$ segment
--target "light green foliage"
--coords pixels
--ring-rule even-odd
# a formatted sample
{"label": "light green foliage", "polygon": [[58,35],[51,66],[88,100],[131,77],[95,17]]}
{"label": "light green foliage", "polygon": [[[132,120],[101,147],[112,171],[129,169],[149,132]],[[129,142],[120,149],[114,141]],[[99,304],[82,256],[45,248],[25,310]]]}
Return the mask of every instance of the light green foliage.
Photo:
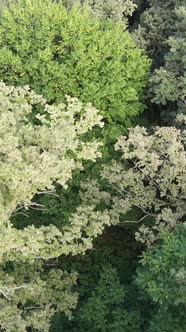
{"label": "light green foliage", "polygon": [[4,5],[8,5],[11,1],[13,2],[14,0],[0,0],[0,10]]}
{"label": "light green foliage", "polygon": [[[94,219],[89,223],[88,214],[92,212],[92,208],[87,209],[87,235],[84,240],[81,239],[82,227],[86,228],[86,220],[83,216],[85,208],[80,206],[77,211],[69,220],[70,226],[62,232],[53,225],[37,227],[30,225],[22,230],[11,226],[10,219],[15,213],[25,212],[21,209],[35,208],[39,207],[33,198],[37,194],[52,193],[56,182],[65,188],[74,170],[78,168],[82,169],[82,160],[95,160],[101,153],[97,150],[102,143],[95,141],[88,142],[82,137],[95,126],[103,126],[102,118],[96,109],[89,104],[83,107],[77,99],[67,97],[67,105],[61,104],[54,106],[48,105],[42,97],[36,94],[27,87],[21,88],[8,87],[2,82],[0,88],[1,111],[0,122],[1,155],[0,166],[1,192],[0,201],[1,241],[0,260],[9,259],[13,260],[31,258],[37,256],[55,257],[63,253],[82,251],[91,245],[87,237],[91,238],[100,233],[104,223],[109,224],[109,218],[103,215],[104,221],[96,222],[102,216],[97,212]],[[83,241],[81,244],[77,242],[73,244],[79,238]],[[96,223],[96,227],[92,225]]]}
{"label": "light green foliage", "polygon": [[76,282],[76,273],[69,274],[57,268],[51,268],[48,261],[48,268],[39,261],[33,264],[18,262],[13,264],[9,263],[10,267],[5,266],[1,267],[0,272],[1,281],[0,284],[0,327],[3,331],[11,332],[15,331],[24,332],[30,327],[36,331],[41,331],[45,332],[49,331],[50,323],[51,318],[55,312],[63,312],[66,316],[71,317],[71,310],[76,307],[78,295],[72,291],[72,287]]}
{"label": "light green foliage", "polygon": [[91,18],[87,11],[74,7],[69,11],[60,3],[53,2],[49,0],[18,0],[18,2],[3,10],[0,20],[0,78],[7,83],[15,85],[21,85],[29,84],[37,93],[41,93],[50,102],[63,102],[65,94],[79,98],[84,102],[90,102],[101,111],[103,115],[112,125],[106,133],[115,137],[119,134],[116,129],[121,125],[127,125],[133,117],[144,109],[143,100],[143,89],[145,85],[149,65],[149,61],[135,45],[129,33],[123,31],[121,25],[110,22],[101,22],[96,19]]}
{"label": "light green foliage", "polygon": [[117,272],[112,266],[109,266],[104,268],[100,275],[100,279],[96,288],[92,291],[91,295],[88,300],[80,309],[78,315],[80,322],[80,326],[79,331],[104,332],[110,331],[117,332],[121,331],[130,332],[135,332],[139,331],[140,325],[139,313],[136,311],[131,311],[126,309],[125,304],[127,294],[126,293],[123,286],[120,282],[118,277]]}
{"label": "light green foliage", "polygon": [[185,75],[186,61],[186,38],[185,34],[186,18],[186,7],[183,6],[176,9],[175,11],[177,18],[175,26],[175,32],[173,36],[169,37],[168,42],[169,47],[169,51],[165,57],[165,66],[158,69],[156,69],[150,81],[152,86],[151,91],[154,96],[153,102],[154,100],[157,104],[168,105],[168,117],[165,112],[165,116],[170,123],[171,117],[172,114],[175,118],[175,108],[179,112],[186,113],[186,79]]}
{"label": "light green foliage", "polygon": [[[39,191],[54,189],[53,183],[56,182],[63,186],[67,186],[67,182],[72,176],[72,171],[77,168],[81,168],[83,159],[89,159],[95,161],[95,158],[101,154],[97,150],[101,143],[96,142],[84,142],[80,139],[83,134],[92,129],[94,125],[102,125],[101,121],[102,117],[98,113],[96,109],[89,105],[82,109],[82,105],[78,100],[67,97],[68,105],[60,104],[57,106],[49,106],[42,97],[29,90],[29,87],[19,88],[9,87],[2,83],[0,85],[1,117],[0,116],[1,159],[0,167],[1,181],[1,211],[3,211],[8,219],[17,206],[29,206],[34,195]],[[36,106],[40,106],[43,115],[36,113]],[[79,116],[79,121],[75,121],[77,116]],[[3,213],[0,218],[3,219]]]}
{"label": "light green foliage", "polygon": [[[186,131],[172,127],[156,127],[150,135],[144,127],[137,127],[130,130],[128,136],[121,136],[115,146],[116,150],[121,151],[121,162],[114,160],[111,166],[105,166],[102,175],[102,180],[107,181],[107,191],[99,186],[98,182],[92,182],[87,185],[83,184],[83,188],[86,192],[81,195],[87,205],[91,198],[92,204],[100,208],[103,203],[107,206],[107,211],[110,215],[113,223],[118,223],[123,221],[125,223],[143,223],[136,234],[136,239],[149,245],[155,241],[158,237],[159,232],[163,229],[172,230],[180,221],[184,220],[186,212],[185,204],[186,190],[186,153],[185,149],[186,135]],[[127,220],[123,217],[135,208],[140,220]],[[102,209],[106,209],[103,205]]]}
{"label": "light green foliage", "polygon": [[124,27],[126,27],[128,20],[127,18],[132,15],[137,6],[132,0],[67,0],[62,2],[68,6],[72,6],[70,5],[77,4],[87,6],[87,7],[90,11],[90,13],[101,19],[110,19],[114,21],[119,21],[123,23]]}
{"label": "light green foliage", "polygon": [[160,242],[158,245],[144,253],[141,262],[141,266],[137,270],[137,275],[136,282],[139,287],[144,293],[144,299],[149,298],[156,304],[156,309],[150,323],[150,327],[148,331],[164,331],[166,332],[183,331],[186,322],[184,312],[185,312],[186,294],[186,230],[185,226],[177,226],[175,232],[171,233],[164,231],[161,233]]}
{"label": "light green foliage", "polygon": [[98,149],[102,143],[95,140],[89,141],[85,139],[85,134],[95,126],[103,127],[102,117],[91,104],[84,105],[75,98],[66,97],[66,103],[55,106],[49,105],[43,97],[30,90],[28,86],[20,87],[7,86],[1,81],[0,86],[0,218],[0,238],[1,242],[0,255],[0,328],[9,332],[18,331],[27,331],[29,325],[37,331],[48,331],[51,318],[55,311],[61,311],[68,315],[77,302],[77,293],[73,294],[71,289],[76,280],[76,274],[67,274],[58,269],[51,269],[50,263],[42,264],[41,260],[58,257],[62,254],[85,252],[87,248],[91,247],[93,238],[102,231],[104,222],[109,225],[109,217],[101,219],[99,225],[97,221],[101,213],[95,213],[95,220],[88,221],[88,210],[92,213],[92,209],[86,210],[87,219],[83,217],[85,207],[80,207],[75,214],[71,216],[68,228],[60,229],[50,223],[48,227],[40,224],[33,226],[28,218],[26,227],[16,227],[13,221],[16,214],[24,215],[29,208],[42,208],[35,200],[35,195],[46,194],[55,195],[55,184],[68,187],[68,181],[72,178],[72,174],[75,169],[83,169],[82,161],[87,160],[95,161],[100,154]]}

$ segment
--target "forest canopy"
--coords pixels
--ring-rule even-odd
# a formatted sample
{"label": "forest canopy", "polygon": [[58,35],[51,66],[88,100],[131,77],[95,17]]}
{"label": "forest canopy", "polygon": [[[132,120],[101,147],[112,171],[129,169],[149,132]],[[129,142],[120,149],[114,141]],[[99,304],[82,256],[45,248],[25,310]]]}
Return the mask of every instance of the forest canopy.
{"label": "forest canopy", "polygon": [[186,298],[186,131],[186,6],[184,0],[26,0],[0,0],[0,240],[0,331],[13,332],[183,332],[186,324],[185,310]]}

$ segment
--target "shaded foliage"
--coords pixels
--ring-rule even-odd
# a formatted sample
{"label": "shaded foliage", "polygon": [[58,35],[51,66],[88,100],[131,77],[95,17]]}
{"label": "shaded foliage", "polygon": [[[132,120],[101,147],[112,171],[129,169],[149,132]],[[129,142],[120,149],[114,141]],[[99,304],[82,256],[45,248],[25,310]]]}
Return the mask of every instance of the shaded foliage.
{"label": "shaded foliage", "polygon": [[162,104],[164,112],[161,113],[164,118],[164,122],[171,123],[172,119],[175,121],[176,113],[186,113],[186,79],[185,75],[186,61],[186,38],[185,34],[186,18],[186,7],[182,6],[175,10],[176,17],[175,26],[175,31],[173,36],[169,37],[168,42],[169,50],[165,56],[165,65],[154,71],[154,73],[150,81],[151,85],[151,92],[154,96],[153,101],[158,104]]}
{"label": "shaded foliage", "polygon": [[136,282],[140,289],[144,292],[143,295],[144,301],[148,297],[156,304],[150,320],[148,330],[153,332],[160,331],[171,332],[176,331],[183,332],[186,321],[184,313],[186,300],[186,240],[185,242],[186,234],[186,230],[185,226],[177,226],[176,230],[172,233],[170,233],[163,231],[161,235],[161,239],[159,244],[150,250],[143,254],[141,261],[141,266],[137,270],[137,275]]}
{"label": "shaded foliage", "polygon": [[101,19],[110,19],[117,22],[122,22],[123,27],[126,28],[126,27],[128,23],[128,17],[132,16],[132,15],[135,10],[137,6],[132,0],[79,0],[64,0],[63,2],[67,7],[71,7],[74,4],[78,4],[82,6],[87,6],[91,14]]}

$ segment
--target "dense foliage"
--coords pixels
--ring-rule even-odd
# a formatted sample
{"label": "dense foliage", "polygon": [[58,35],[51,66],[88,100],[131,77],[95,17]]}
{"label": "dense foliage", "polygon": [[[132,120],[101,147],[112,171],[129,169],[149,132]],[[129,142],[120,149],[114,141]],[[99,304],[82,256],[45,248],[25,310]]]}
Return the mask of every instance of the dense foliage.
{"label": "dense foliage", "polygon": [[84,102],[92,102],[112,125],[109,129],[109,135],[117,135],[114,131],[120,125],[125,125],[136,115],[144,109],[142,92],[146,82],[147,72],[150,63],[140,50],[136,48],[129,33],[122,31],[121,25],[110,22],[101,22],[91,16],[85,9],[81,11],[76,5],[68,11],[60,2],[56,3],[49,0],[41,1],[18,0],[15,4],[11,4],[8,9],[3,9],[0,20],[0,78],[9,84],[20,85],[29,84],[37,93],[41,93],[50,102],[63,102],[65,94],[80,98]]}
{"label": "dense foliage", "polygon": [[87,7],[91,14],[101,19],[110,19],[114,21],[121,21],[125,29],[128,22],[128,17],[132,16],[133,13],[137,6],[132,0],[104,0],[106,1],[98,0],[66,0],[62,2],[68,7],[72,6],[73,4],[77,4],[87,6]]}
{"label": "dense foliage", "polygon": [[161,234],[161,240],[157,247],[146,252],[143,256],[141,262],[141,267],[138,269],[137,274],[136,282],[141,290],[143,290],[143,299],[150,298],[155,304],[148,331],[164,331],[168,332],[179,331],[179,332],[183,331],[186,323],[186,319],[184,314],[186,299],[186,251],[186,230],[185,226],[177,226],[174,234],[163,230]]}
{"label": "dense foliage", "polygon": [[[34,196],[47,193],[53,195],[55,182],[65,187],[72,176],[73,169],[82,168],[82,161],[87,159],[94,160],[101,154],[98,150],[100,143],[95,141],[87,142],[83,137],[86,132],[92,129],[94,125],[102,126],[101,118],[96,109],[89,104],[83,108],[81,102],[74,98],[67,97],[67,105],[63,104],[56,106],[48,105],[43,97],[36,94],[27,87],[21,88],[9,87],[1,82],[0,87],[1,108],[0,113],[0,140],[1,144],[0,151],[0,185],[1,189],[0,204],[0,215],[1,247],[0,251],[1,273],[1,281],[0,292],[3,297],[1,301],[0,326],[8,331],[18,330],[23,332],[28,325],[47,332],[50,319],[55,307],[68,313],[77,301],[77,296],[70,293],[71,287],[76,279],[74,274],[69,275],[57,270],[49,270],[42,274],[43,268],[40,259],[54,258],[62,254],[84,252],[92,243],[91,239],[99,233],[104,223],[100,220],[100,227],[96,230],[94,224],[87,222],[87,231],[84,223],[86,219],[82,220],[83,208],[78,211],[76,215],[72,216],[69,228],[60,229],[49,223],[47,226],[35,227],[28,222],[25,228],[16,227],[11,221],[15,214],[23,213],[23,209],[42,207],[34,201]],[[59,296],[64,296],[63,305],[57,305]],[[64,295],[59,295],[60,290],[64,291]],[[84,240],[81,235],[83,226]],[[37,107],[40,107],[40,113],[38,113]],[[106,217],[105,222],[110,222]],[[14,321],[16,315],[18,320]]]}
{"label": "dense foliage", "polygon": [[[94,181],[81,185],[86,194],[82,193],[82,198],[85,204],[90,204],[103,208],[103,201],[106,205],[107,211],[114,223],[124,222],[135,223],[143,223],[136,235],[137,239],[149,245],[156,240],[161,229],[171,230],[180,222],[184,219],[186,212],[185,206],[186,188],[186,153],[185,149],[186,137],[186,130],[173,127],[156,127],[153,133],[149,135],[146,129],[142,127],[136,127],[129,130],[128,136],[120,136],[115,146],[115,149],[121,151],[121,161],[113,161],[111,166],[105,166],[101,175],[101,180],[104,181],[102,188],[98,182]],[[134,207],[138,216],[140,212],[139,220],[134,221],[122,220],[122,216],[131,211]],[[185,124],[185,117],[178,120]],[[107,185],[108,190],[103,189]],[[150,219],[152,221],[149,226]]]}
{"label": "dense foliage", "polygon": [[174,35],[168,38],[168,42],[169,50],[165,56],[165,65],[155,70],[155,71],[151,79],[152,88],[152,92],[154,95],[154,101],[158,104],[166,105],[167,106],[164,113],[165,121],[167,122],[171,122],[171,115],[174,119],[177,112],[186,114],[186,79],[185,75],[186,61],[186,38],[185,34],[186,18],[186,7],[182,6],[175,10],[176,17],[175,30]]}
{"label": "dense foliage", "polygon": [[0,240],[0,331],[5,332],[167,332],[183,332],[186,324],[185,314],[186,294],[186,128],[186,82],[185,78],[186,56],[186,0],[0,0]]}
{"label": "dense foliage", "polygon": [[98,284],[92,292],[87,302],[82,305],[79,312],[79,319],[81,323],[79,331],[108,331],[121,331],[132,332],[139,331],[140,325],[139,313],[132,308],[128,308],[125,304],[127,295],[128,295],[120,281],[117,275],[117,271],[109,266],[104,268],[100,275],[100,280],[99,278]]}
{"label": "dense foliage", "polygon": [[184,0],[163,0],[165,1],[157,0],[146,0],[147,6],[141,14],[139,21],[139,25],[136,32],[140,32],[141,36],[144,40],[144,44],[149,55],[153,58],[154,66],[158,67],[164,63],[164,56],[168,50],[168,46],[167,41],[170,36],[174,35],[176,29],[175,24],[177,19],[175,9],[182,5],[186,5]]}
{"label": "dense foliage", "polygon": [[152,77],[149,83],[149,89],[147,93],[149,99],[149,108],[152,109],[151,102],[155,103],[159,106],[153,104],[153,108],[152,112],[160,113],[160,119],[162,124],[172,124],[176,116],[177,112],[185,112],[185,89],[186,85],[185,78],[185,55],[186,49],[185,22],[185,13],[186,9],[185,4],[185,0],[149,0],[147,6],[143,12],[141,13],[137,27],[133,32],[136,43],[146,49],[146,53],[152,58]]}

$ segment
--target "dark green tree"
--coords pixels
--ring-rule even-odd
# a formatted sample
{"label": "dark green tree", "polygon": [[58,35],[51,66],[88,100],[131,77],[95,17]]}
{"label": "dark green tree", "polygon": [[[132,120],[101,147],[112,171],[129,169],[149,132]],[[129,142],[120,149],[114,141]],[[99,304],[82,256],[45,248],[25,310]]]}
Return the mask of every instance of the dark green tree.
{"label": "dark green tree", "polygon": [[167,232],[162,232],[160,241],[158,245],[156,245],[145,253],[144,253],[140,263],[142,265],[137,270],[137,275],[136,282],[138,286],[143,292],[144,301],[151,300],[154,305],[153,313],[149,321],[149,326],[148,331],[153,332],[174,332],[176,331],[183,332],[186,322],[185,312],[186,294],[186,229],[185,225],[179,225],[174,232],[169,233]]}
{"label": "dark green tree", "polygon": [[138,39],[140,44],[140,40],[144,40],[141,44],[146,46],[146,50],[149,56],[153,59],[154,68],[164,64],[164,56],[169,48],[167,43],[167,39],[174,34],[175,30],[175,23],[177,19],[175,9],[180,6],[185,4],[185,0],[163,0],[165,1],[157,0],[149,0],[145,2],[148,8],[144,8],[141,3],[141,7],[145,9],[141,13],[139,21],[139,26],[136,32],[139,38],[141,34],[141,38]]}
{"label": "dark green tree", "polygon": [[128,23],[128,17],[131,17],[133,13],[137,7],[133,0],[63,0],[63,2],[67,7],[68,8],[72,6],[74,4],[78,4],[82,6],[87,6],[91,14],[101,19],[110,19],[114,21],[120,21],[125,29]]}
{"label": "dark green tree", "polygon": [[92,292],[90,296],[83,306],[81,306],[78,315],[80,322],[80,327],[79,331],[104,332],[110,331],[117,332],[135,332],[139,331],[141,323],[140,316],[138,311],[128,309],[125,304],[126,300],[127,294],[123,285],[121,284],[116,270],[110,266],[104,268],[100,275],[100,278],[96,287]]}
{"label": "dark green tree", "polygon": [[185,74],[186,62],[186,37],[185,33],[186,21],[186,7],[182,6],[175,10],[176,17],[175,26],[175,31],[174,35],[168,38],[168,42],[169,50],[164,58],[165,65],[155,70],[150,80],[151,84],[151,88],[150,90],[153,96],[153,101],[158,104],[161,104],[163,119],[170,123],[173,118],[174,120],[177,112],[186,114],[186,78]]}

